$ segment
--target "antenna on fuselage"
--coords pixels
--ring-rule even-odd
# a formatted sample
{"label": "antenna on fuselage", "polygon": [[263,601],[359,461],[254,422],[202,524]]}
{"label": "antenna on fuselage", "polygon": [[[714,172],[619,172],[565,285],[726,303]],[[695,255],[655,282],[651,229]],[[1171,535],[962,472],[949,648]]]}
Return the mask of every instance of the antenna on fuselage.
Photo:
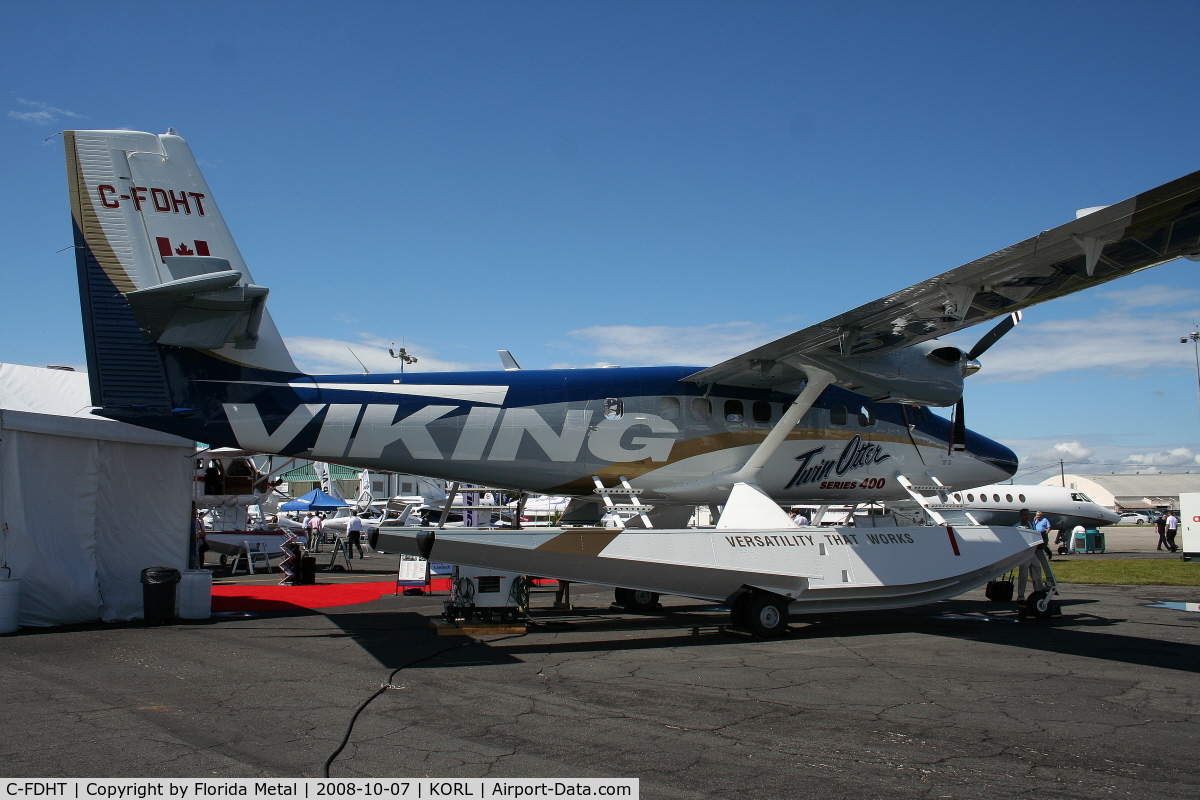
{"label": "antenna on fuselage", "polygon": [[364,374],[370,374],[369,370],[361,360],[354,352],[351,348],[347,347],[348,350],[355,359],[361,366]]}
{"label": "antenna on fuselage", "polygon": [[501,349],[497,351],[505,371],[514,371],[522,369],[509,350]]}

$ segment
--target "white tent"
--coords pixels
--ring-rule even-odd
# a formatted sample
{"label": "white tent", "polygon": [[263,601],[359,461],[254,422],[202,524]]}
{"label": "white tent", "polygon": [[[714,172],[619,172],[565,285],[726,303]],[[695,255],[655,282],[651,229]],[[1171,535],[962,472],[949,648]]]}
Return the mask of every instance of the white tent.
{"label": "white tent", "polygon": [[194,450],[192,441],[91,415],[87,374],[0,363],[0,560],[21,583],[19,625],[37,626],[132,619],[142,617],[141,570],[150,566],[187,567],[194,463],[187,456]]}

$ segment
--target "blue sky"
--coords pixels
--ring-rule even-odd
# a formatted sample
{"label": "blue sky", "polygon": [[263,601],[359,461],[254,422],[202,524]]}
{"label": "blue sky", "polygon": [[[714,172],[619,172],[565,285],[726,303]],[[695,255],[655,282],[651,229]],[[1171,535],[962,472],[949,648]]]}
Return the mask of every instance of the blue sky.
{"label": "blue sky", "polygon": [[[1200,168],[1194,33],[1200,26],[1200,5],[1180,2],[893,3],[642,2],[5,3],[0,39],[0,156],[8,187],[0,203],[7,281],[0,324],[0,360],[36,365],[84,363],[74,273],[70,234],[60,138],[42,141],[63,128],[179,129],[192,146],[257,282],[271,287],[273,316],[301,362],[318,371],[356,371],[348,346],[374,370],[388,369],[387,345],[403,341],[426,368],[495,368],[497,347],[511,349],[525,367],[714,362],[1060,224],[1079,208],[1110,203]],[[1025,324],[990,351],[968,390],[969,426],[1014,445],[1031,465],[1057,459],[1195,466],[1200,432],[1194,352],[1179,342],[1200,312],[1195,263],[1183,261],[1028,311]]]}

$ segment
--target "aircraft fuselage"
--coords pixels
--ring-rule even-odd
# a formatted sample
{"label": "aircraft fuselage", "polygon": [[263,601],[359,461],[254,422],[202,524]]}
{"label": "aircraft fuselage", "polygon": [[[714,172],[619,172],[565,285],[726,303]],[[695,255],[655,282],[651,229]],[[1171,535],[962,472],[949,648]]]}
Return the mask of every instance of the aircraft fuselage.
{"label": "aircraft fuselage", "polygon": [[[740,467],[793,400],[792,394],[749,388],[699,385],[679,380],[695,371],[694,367],[672,367],[314,376],[215,368],[212,360],[197,354],[186,359],[208,361],[207,372],[188,364],[187,374],[211,376],[187,380],[185,390],[174,390],[174,412],[156,415],[151,410],[107,408],[103,414],[216,444],[345,464],[543,493],[591,495],[596,474],[608,487],[624,475],[649,498],[690,502],[723,502],[730,487],[725,477]],[[760,485],[777,499],[858,502],[907,497],[895,478],[897,472],[924,480],[929,471],[951,487],[964,488],[1007,478],[1017,465],[1011,450],[969,431],[965,451],[948,453],[949,422],[919,407],[872,402],[860,395],[832,386],[826,389],[761,472]]]}

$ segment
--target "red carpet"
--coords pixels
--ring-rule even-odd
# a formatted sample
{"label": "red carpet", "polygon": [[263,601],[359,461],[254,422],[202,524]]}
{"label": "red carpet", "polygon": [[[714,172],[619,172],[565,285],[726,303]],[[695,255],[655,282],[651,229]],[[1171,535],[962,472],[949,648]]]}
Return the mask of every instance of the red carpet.
{"label": "red carpet", "polygon": [[[352,605],[373,601],[384,595],[393,594],[396,590],[395,580],[377,582],[341,583],[301,586],[263,585],[215,585],[212,590],[212,611],[240,611],[314,609]],[[450,581],[447,577],[431,581],[432,591],[449,592]]]}

